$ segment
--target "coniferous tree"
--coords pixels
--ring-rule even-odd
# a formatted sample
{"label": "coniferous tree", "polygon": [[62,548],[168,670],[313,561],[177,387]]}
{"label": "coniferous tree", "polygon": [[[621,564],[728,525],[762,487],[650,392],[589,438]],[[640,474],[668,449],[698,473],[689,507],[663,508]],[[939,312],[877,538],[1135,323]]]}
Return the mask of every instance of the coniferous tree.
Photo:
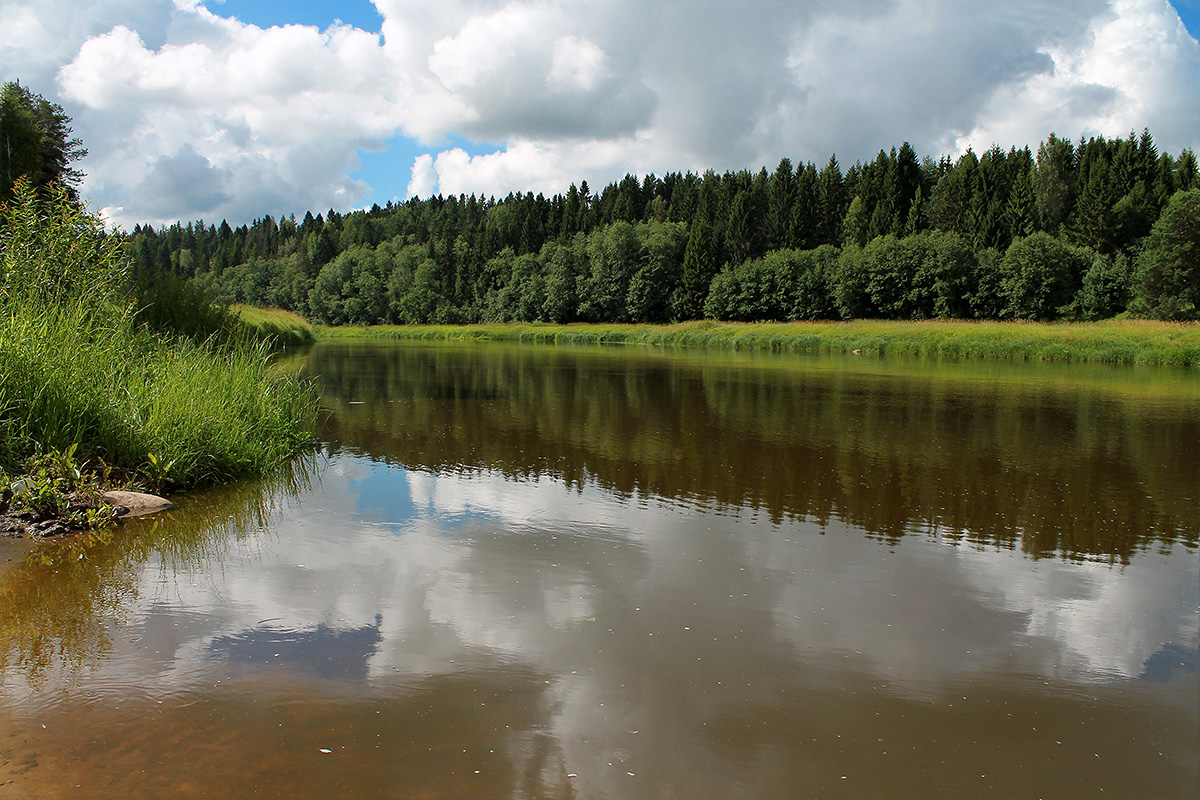
{"label": "coniferous tree", "polygon": [[1061,139],[1052,132],[1047,140],[1039,145],[1033,184],[1040,229],[1054,234],[1066,223],[1075,203],[1076,177],[1074,147],[1070,141]]}
{"label": "coniferous tree", "polygon": [[1183,151],[1176,167],[1176,184],[1178,189],[1185,191],[1200,187],[1200,168],[1198,168],[1197,159],[1193,150],[1189,148]]}
{"label": "coniferous tree", "polygon": [[870,222],[867,217],[866,206],[860,194],[855,196],[849,206],[842,226],[844,239],[842,243],[848,246],[853,245],[862,246],[866,244],[870,238]]}
{"label": "coniferous tree", "polygon": [[781,249],[795,246],[792,237],[792,210],[796,200],[796,177],[789,159],[783,157],[771,177],[767,205],[767,215],[765,223],[766,235],[766,245],[768,249]]}
{"label": "coniferous tree", "polygon": [[791,246],[803,250],[814,249],[818,244],[818,235],[821,211],[818,186],[819,177],[815,166],[810,161],[797,171],[795,183],[795,195],[789,225],[789,239]]}
{"label": "coniferous tree", "polygon": [[717,247],[712,220],[715,199],[711,183],[707,181],[701,187],[697,211],[690,226],[683,260],[680,292],[675,303],[674,316],[681,319],[694,319],[701,317],[709,285],[718,268],[716,256]]}
{"label": "coniferous tree", "polygon": [[0,85],[0,202],[11,197],[13,185],[18,178],[26,176],[35,187],[43,187],[53,182],[60,183],[66,190],[71,201],[78,202],[77,186],[84,174],[71,165],[88,154],[79,138],[73,138],[69,118],[60,106],[13,81]]}
{"label": "coniferous tree", "polygon": [[835,156],[831,156],[826,166],[819,174],[817,185],[817,199],[819,211],[817,230],[817,244],[828,244],[839,245],[842,240],[842,223],[848,206],[842,172]]}
{"label": "coniferous tree", "polygon": [[1036,229],[1036,204],[1029,172],[1023,171],[1017,175],[1009,195],[1008,202],[1005,212],[1006,222],[1010,238],[1017,238],[1031,235]]}
{"label": "coniferous tree", "polygon": [[[902,145],[895,158],[894,198],[895,214],[891,232],[898,236],[904,235],[912,219],[910,212],[912,205],[922,190],[922,179],[920,166],[916,152],[909,142],[905,141]],[[919,223],[919,214],[916,219]]]}

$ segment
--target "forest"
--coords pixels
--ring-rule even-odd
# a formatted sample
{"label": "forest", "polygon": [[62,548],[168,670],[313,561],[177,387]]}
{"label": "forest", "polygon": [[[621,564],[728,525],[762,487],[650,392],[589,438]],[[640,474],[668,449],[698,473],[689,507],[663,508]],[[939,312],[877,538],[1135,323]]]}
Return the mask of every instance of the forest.
{"label": "forest", "polygon": [[436,196],[350,212],[259,219],[236,228],[199,221],[165,227],[138,226],[129,234],[136,273],[145,281],[173,275],[208,289],[218,300],[287,309],[326,325],[500,322],[664,322],[706,318],[725,320],[926,319],[1097,320],[1124,314],[1163,319],[1196,319],[1200,314],[1199,177],[1195,152],[1160,153],[1149,130],[1123,138],[1064,139],[1052,134],[1036,148],[969,150],[957,159],[920,157],[907,142],[844,170],[834,155],[822,166],[782,159],[774,170],[628,176],[595,194],[585,181],[551,197],[517,192],[506,197]]}

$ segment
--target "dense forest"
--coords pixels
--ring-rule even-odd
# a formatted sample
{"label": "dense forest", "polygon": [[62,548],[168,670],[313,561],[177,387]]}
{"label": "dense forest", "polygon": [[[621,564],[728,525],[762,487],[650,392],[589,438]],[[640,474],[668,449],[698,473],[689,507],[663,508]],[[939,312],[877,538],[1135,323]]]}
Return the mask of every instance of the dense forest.
{"label": "dense forest", "polygon": [[224,301],[283,307],[325,324],[536,321],[659,322],[690,319],[769,320],[864,318],[1099,319],[1126,313],[1170,319],[1192,319],[1200,315],[1200,245],[1196,242],[1200,203],[1200,177],[1194,152],[1160,153],[1149,131],[1120,138],[1093,137],[1076,143],[1052,134],[1037,148],[970,150],[957,159],[920,157],[908,143],[843,170],[834,156],[823,166],[783,159],[774,170],[629,176],[595,194],[585,182],[553,197],[516,193],[502,199],[439,195],[360,211],[263,219],[235,228],[200,221],[157,229],[139,226],[130,235],[136,268],[143,278],[171,275],[198,282]]}

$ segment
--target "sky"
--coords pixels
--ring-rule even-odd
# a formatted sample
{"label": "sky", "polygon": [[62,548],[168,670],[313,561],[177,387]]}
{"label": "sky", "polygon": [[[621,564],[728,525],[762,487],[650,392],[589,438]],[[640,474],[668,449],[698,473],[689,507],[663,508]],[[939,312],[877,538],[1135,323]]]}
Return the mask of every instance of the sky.
{"label": "sky", "polygon": [[1035,146],[1048,136],[1120,136],[1149,127],[1162,151],[1200,147],[1200,0],[612,0],[262,0],[0,0],[0,81],[16,80],[63,107],[91,154],[82,162],[84,197],[114,225],[226,219],[236,225],[264,216],[358,208],[440,193],[497,196],[524,190],[552,195],[584,180],[597,189],[630,173],[772,168],[783,158],[822,165],[834,154],[844,167],[908,140],[922,156],[959,155],[968,148]]}

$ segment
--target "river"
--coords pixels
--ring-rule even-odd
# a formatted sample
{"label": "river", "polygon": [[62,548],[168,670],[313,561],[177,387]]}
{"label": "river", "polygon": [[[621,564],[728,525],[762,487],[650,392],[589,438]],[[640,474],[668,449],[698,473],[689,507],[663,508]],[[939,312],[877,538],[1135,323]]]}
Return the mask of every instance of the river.
{"label": "river", "polygon": [[633,798],[1195,798],[1197,789],[1200,611],[1200,384],[1194,370],[599,347],[357,342],[319,344],[301,358],[324,398],[319,449],[268,480],[182,496],[172,512],[123,524],[114,535],[0,546],[0,798]]}

